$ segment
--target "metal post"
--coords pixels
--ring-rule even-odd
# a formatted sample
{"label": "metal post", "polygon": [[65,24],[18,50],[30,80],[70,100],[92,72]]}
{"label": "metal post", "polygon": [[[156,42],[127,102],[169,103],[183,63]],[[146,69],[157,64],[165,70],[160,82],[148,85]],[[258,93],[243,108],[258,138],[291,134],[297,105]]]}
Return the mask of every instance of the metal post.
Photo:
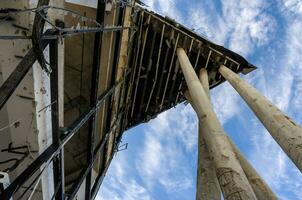
{"label": "metal post", "polygon": [[[54,102],[51,107],[52,121],[52,132],[53,144],[56,146],[60,146],[61,140],[61,135],[59,129],[59,104],[58,77],[58,40],[53,40],[55,41],[51,41],[49,46],[50,52],[50,65],[52,69],[52,72],[50,77],[51,79],[51,102]],[[64,198],[64,151],[62,147],[59,154],[54,158],[53,163],[54,184],[55,198],[57,200],[65,199]]]}
{"label": "metal post", "polygon": [[254,88],[225,66],[221,66],[219,71],[226,80],[230,83],[246,102],[254,112],[258,118],[266,128],[281,147],[283,150],[291,159],[299,169],[302,173],[302,128],[285,115],[275,106],[259,92]]}
{"label": "metal post", "polygon": [[[98,98],[99,73],[100,69],[100,55],[101,55],[100,51],[101,49],[103,32],[99,32],[95,33],[94,51],[93,58],[93,65],[91,81],[90,107],[96,107]],[[92,165],[94,158],[95,135],[96,127],[96,113],[94,113],[91,117],[89,121],[88,132],[89,133],[87,145],[87,164],[88,166]],[[96,21],[102,24],[104,22],[105,8],[105,2],[98,0],[97,11]],[[90,169],[86,177],[85,196],[85,200],[90,200],[91,198],[91,185],[92,173],[92,169]]]}
{"label": "metal post", "polygon": [[204,136],[209,152],[213,155],[216,168],[216,174],[222,190],[225,199],[257,199],[248,181],[246,176],[237,159],[222,127],[219,122],[205,91],[202,86],[183,48],[178,48],[177,53],[178,59],[191,95],[192,101],[195,106],[197,114],[201,123],[203,123],[206,130]]}

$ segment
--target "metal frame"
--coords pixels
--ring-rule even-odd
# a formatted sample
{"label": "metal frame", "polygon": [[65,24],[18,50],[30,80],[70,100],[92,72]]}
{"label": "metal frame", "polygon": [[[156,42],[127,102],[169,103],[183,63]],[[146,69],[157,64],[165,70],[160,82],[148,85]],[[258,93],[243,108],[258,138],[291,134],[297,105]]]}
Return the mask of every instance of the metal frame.
{"label": "metal frame", "polygon": [[[94,30],[95,34],[95,39],[92,76],[92,83],[90,105],[90,109],[85,112],[79,117],[67,128],[59,127],[58,104],[58,39],[55,33],[51,30],[46,31],[43,36],[39,36],[42,42],[40,50],[46,48],[49,44],[50,64],[52,71],[50,75],[51,89],[51,102],[56,102],[51,105],[52,125],[52,131],[53,143],[30,164],[5,190],[1,191],[0,199],[9,200],[22,186],[26,182],[43,167],[44,167],[32,182],[31,185],[38,183],[45,167],[52,163],[54,175],[54,190],[53,199],[73,199],[85,179],[86,181],[85,199],[87,200],[95,198],[98,189],[108,168],[109,165],[105,166],[103,171],[99,175],[91,188],[91,181],[92,175],[91,171],[94,163],[96,161],[98,152],[104,149],[111,133],[112,135],[117,128],[121,119],[123,112],[119,114],[118,118],[114,123],[114,127],[109,127],[109,131],[105,132],[103,139],[96,145],[94,141],[95,131],[95,116],[96,112],[105,101],[113,95],[117,88],[119,88],[130,74],[129,69],[125,74],[122,80],[118,81],[117,83],[113,80],[110,88],[101,95],[97,97],[98,87],[98,83],[100,63],[100,47],[102,39],[102,33],[106,31],[117,32],[121,31],[125,28],[129,29],[129,27],[113,27],[110,29],[104,29]],[[83,125],[89,121],[89,139],[87,145],[88,149],[87,158],[87,166],[81,172],[79,176],[69,191],[65,192],[64,179],[64,147],[69,140],[76,134]],[[0,110],[5,104],[21,82],[36,60],[40,60],[37,55],[37,51],[34,46],[21,61],[5,82],[1,85],[0,92]],[[104,0],[98,0],[97,21],[101,24],[104,22],[105,4]],[[39,22],[36,27],[45,26],[40,20],[34,20]],[[92,32],[88,29],[82,33]],[[121,11],[126,8],[120,7]],[[116,59],[116,66],[119,60]],[[124,15],[124,11],[119,14]],[[116,41],[117,45],[121,42]],[[26,191],[21,195],[25,195]],[[120,19],[123,20],[123,15]]]}
{"label": "metal frame", "polygon": [[[51,92],[51,102],[56,102],[51,105],[52,128],[52,134],[53,144],[57,146],[61,143],[61,141],[59,129],[59,117],[58,84],[58,40],[54,40],[50,42],[49,48],[50,60],[50,64],[52,68],[52,73],[50,74]],[[64,199],[64,192],[65,194],[64,187],[64,153],[63,146],[56,157],[54,158],[53,163],[54,185],[55,191],[54,197],[55,195],[55,199]]]}
{"label": "metal frame", "polygon": [[149,96],[148,102],[146,107],[145,111],[146,113],[149,107],[150,102],[154,91],[155,87],[158,77],[158,69],[161,56],[162,47],[163,43],[165,28],[165,26],[167,25],[163,24],[161,36],[160,43],[159,52],[157,57],[158,57],[156,65],[156,73],[154,82],[152,88],[151,92]]}
{"label": "metal frame", "polygon": [[[156,74],[151,93],[144,111],[148,110],[152,95],[156,97],[156,102],[160,104],[160,110],[165,103],[165,99],[170,78],[172,75],[172,67],[175,62],[175,54],[181,35],[191,40],[189,51],[190,55],[195,43],[200,44],[198,47],[198,53],[195,64],[195,69],[201,54],[200,46],[203,42],[186,33],[186,32],[163,20],[154,14],[142,9],[139,13],[137,40],[135,56],[132,70],[126,70],[125,74],[122,79],[117,82],[114,76],[118,63],[121,39],[121,35],[119,31],[130,28],[120,26],[108,28],[103,28],[92,30],[84,30],[80,33],[95,32],[95,42],[94,47],[90,107],[68,127],[59,127],[58,106],[58,35],[54,31],[50,30],[39,36],[42,45],[39,49],[41,52],[49,43],[50,51],[50,66],[52,67],[51,80],[51,102],[56,102],[51,105],[52,111],[52,117],[53,143],[41,154],[0,194],[0,199],[10,199],[18,189],[42,168],[52,163],[54,167],[54,178],[55,186],[54,199],[73,199],[86,178],[85,200],[94,199],[106,173],[114,153],[109,154],[110,158],[106,158],[108,155],[108,141],[111,134],[114,134],[115,142],[111,150],[113,152],[121,139],[121,135],[116,135],[117,129],[121,128],[119,134],[127,127],[123,124],[124,116],[128,117],[128,113],[133,117],[134,107],[136,99],[146,42],[151,19],[160,20],[163,24],[161,31],[160,45],[156,65]],[[89,124],[89,139],[87,143],[87,164],[82,170],[69,191],[65,191],[64,182],[64,147],[69,140],[74,137],[83,125],[88,122]],[[99,79],[100,55],[100,49],[102,38],[102,32],[107,31],[117,32],[114,55],[113,69],[110,86],[101,96],[97,95]],[[119,99],[117,111],[119,114],[112,124],[112,113],[108,111],[107,120],[103,136],[100,142],[95,145],[95,118],[96,112],[104,102],[109,100],[117,89],[121,87],[127,79],[129,87],[123,100]],[[13,72],[0,88],[0,110],[2,108],[13,93],[32,66],[36,60],[39,60],[37,53],[37,49],[32,48],[18,65]],[[91,170],[97,158],[98,153],[103,150],[105,153],[104,159],[109,159],[109,163],[103,162],[100,168],[98,176],[91,188]],[[165,51],[165,57],[162,57],[163,45],[165,41],[165,31],[170,28],[174,29],[169,41],[175,40],[174,33],[178,33],[174,45],[168,46]],[[98,0],[97,20],[101,25],[104,21],[105,5],[104,0]],[[209,52],[206,65],[207,67],[212,53],[223,54],[210,46],[208,46]],[[123,22],[125,8],[120,7],[119,19],[119,23]],[[168,64],[167,58],[169,53],[172,53],[172,60],[168,67],[168,72],[164,73],[165,68]],[[160,95],[161,90],[153,91],[159,79],[159,89],[163,84],[164,88],[163,95]],[[226,55],[225,59],[236,64],[239,68],[240,64]],[[162,58],[163,62],[162,73],[159,72],[159,65]],[[178,69],[175,69],[174,76],[172,79],[176,79]],[[177,102],[180,96],[181,82],[177,98]],[[43,170],[36,176],[35,180],[38,180]],[[125,107],[120,107],[121,103],[125,103]],[[168,79],[164,82],[164,76]],[[142,52],[137,51],[142,48]]]}
{"label": "metal frame", "polygon": [[[54,143],[51,145],[30,164],[1,194],[0,199],[6,200],[5,199],[9,200],[13,195],[34,173],[38,171],[43,164],[47,163],[52,160],[58,155],[64,146],[92,116],[99,108],[103,102],[111,96],[117,88],[121,86],[124,81],[124,79],[114,85],[113,87],[106,91],[100,96],[99,96],[97,101],[96,106],[88,110],[79,117],[65,130],[65,128],[59,128],[60,136],[60,143],[56,144]],[[108,132],[100,143],[96,145],[96,147],[94,150],[94,156],[98,152],[104,148],[104,143],[108,140],[108,136],[109,136],[112,131]],[[89,170],[93,167],[90,165],[85,169]],[[96,156],[92,160],[92,164],[96,160]],[[72,190],[76,193],[77,191],[76,189]],[[82,182],[80,179],[79,184],[80,182]],[[126,74],[129,75],[129,73]]]}
{"label": "metal frame", "polygon": [[160,109],[162,109],[164,103],[165,95],[166,97],[166,92],[168,85],[171,72],[175,57],[177,48],[178,47],[178,43],[180,35],[180,33],[178,32],[176,40],[174,47],[174,48],[171,61],[169,68],[169,70],[167,76],[164,90],[160,106]]}
{"label": "metal frame", "polygon": [[[96,32],[95,35],[94,47],[93,62],[91,85],[90,106],[95,107],[97,102],[98,90],[99,81],[100,61],[101,49],[103,34],[102,32]],[[94,113],[90,119],[89,122],[88,133],[89,133],[87,146],[88,144],[87,162],[88,168],[90,168],[86,176],[85,199],[86,200],[90,200],[91,196],[91,189],[90,191],[91,185],[92,171],[90,167],[91,164],[92,166],[94,159],[94,149],[96,125],[96,113]],[[99,1],[98,0],[96,21],[101,24],[105,23],[104,22],[105,10],[105,6],[106,6],[104,1]],[[84,173],[85,175],[87,170],[86,169]],[[80,184],[78,184],[78,187],[80,187]]]}

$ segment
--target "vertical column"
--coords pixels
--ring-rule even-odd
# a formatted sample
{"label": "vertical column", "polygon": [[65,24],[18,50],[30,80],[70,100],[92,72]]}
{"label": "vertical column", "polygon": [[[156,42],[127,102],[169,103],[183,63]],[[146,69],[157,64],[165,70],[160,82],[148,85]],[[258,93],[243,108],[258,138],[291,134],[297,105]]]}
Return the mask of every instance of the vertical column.
{"label": "vertical column", "polygon": [[[277,200],[277,198],[273,192],[270,188],[260,176],[257,172],[241,153],[239,149],[236,146],[231,140],[228,136],[228,139],[232,146],[238,160],[249,182],[253,189],[258,200]],[[200,72],[200,80],[205,91],[208,95],[209,100],[210,99],[209,90],[209,85],[207,71],[207,70],[203,68]]]}
{"label": "vertical column", "polygon": [[[203,125],[200,121],[199,125],[198,136],[198,154],[197,183],[196,200],[220,200],[221,198],[221,193],[220,188],[216,174],[215,170],[215,166],[213,162],[213,159],[208,150],[204,137],[204,133],[207,129],[203,129]],[[199,77],[203,87],[209,98],[209,88],[208,75],[206,70],[202,69],[200,72]],[[192,106],[194,107],[192,103],[191,101]]]}
{"label": "vertical column", "polygon": [[283,150],[291,159],[299,169],[302,173],[302,128],[285,115],[259,92],[254,88],[229,69],[222,65],[219,70],[219,71],[224,78],[230,83],[246,102],[254,112],[259,119],[266,128],[281,147]]}
{"label": "vertical column", "polygon": [[[90,107],[96,107],[98,96],[99,76],[100,70],[100,66],[101,50],[102,44],[103,32],[96,32],[95,35],[94,45],[93,58],[92,72],[91,77],[91,84],[90,103]],[[95,113],[90,117],[89,121],[88,132],[89,134],[87,144],[88,153],[87,154],[87,167],[89,167],[89,165],[93,165],[94,155],[95,142],[96,122],[97,114]],[[91,198],[91,192],[92,174],[92,170],[94,169],[89,169],[89,171],[86,177],[85,192],[85,200],[90,200]],[[105,6],[105,2],[98,0],[96,21],[102,24],[104,21]]]}
{"label": "vertical column", "polygon": [[[61,120],[61,118],[59,114],[59,105],[58,76],[58,40],[53,40],[55,41],[51,41],[49,49],[50,49],[50,64],[52,69],[51,78],[51,102],[57,102],[51,105],[52,121],[52,132],[53,144],[57,146],[59,146],[61,141],[60,136],[59,127],[61,123],[59,119],[60,118]],[[54,185],[54,192],[55,192],[54,196],[56,200],[59,199],[64,199],[64,150],[62,149],[58,155],[54,158],[53,163]]]}
{"label": "vertical column", "polygon": [[184,50],[180,48],[177,51],[178,59],[191,95],[192,101],[195,106],[200,122],[203,123],[206,130],[204,136],[209,152],[213,155],[216,168],[216,172],[225,200],[238,199],[257,199],[236,157],[224,131],[217,118],[205,91],[202,86]]}
{"label": "vertical column", "polygon": [[235,146],[229,138],[231,144],[232,144],[234,151],[241,165],[241,166],[245,173],[253,189],[258,200],[276,200],[278,199],[270,188],[260,176],[257,172],[251,165],[248,160],[246,160],[244,156],[241,153],[239,149]]}
{"label": "vertical column", "polygon": [[[253,189],[258,200],[277,200],[277,198],[270,188],[265,182],[259,175],[256,170],[252,167],[248,160],[247,161],[243,155],[242,155],[240,151],[236,146],[231,140],[228,136],[229,141],[232,146],[238,160],[249,182]],[[206,69],[202,68],[200,72],[200,80],[205,91],[208,95],[209,100],[210,99],[209,88],[208,76],[207,71]]]}

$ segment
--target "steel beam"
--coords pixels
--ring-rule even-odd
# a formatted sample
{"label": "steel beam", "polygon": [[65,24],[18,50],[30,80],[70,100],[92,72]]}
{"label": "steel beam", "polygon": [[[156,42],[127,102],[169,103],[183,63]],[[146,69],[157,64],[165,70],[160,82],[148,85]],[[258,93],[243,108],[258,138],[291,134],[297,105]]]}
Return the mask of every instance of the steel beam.
{"label": "steel beam", "polygon": [[31,163],[13,182],[0,194],[0,200],[9,200],[12,196],[36,171],[40,169],[43,164],[48,162],[54,158],[61,150],[64,145],[75,135],[78,131],[89,119],[92,115],[109,96],[112,95],[116,88],[120,86],[125,80],[121,80],[113,87],[106,91],[99,97],[97,102],[96,107],[92,108],[88,110],[66,129],[61,130],[62,134],[61,135],[61,142],[59,146],[53,144],[50,146]]}
{"label": "steel beam", "polygon": [[[95,32],[94,46],[93,61],[91,79],[91,84],[90,103],[90,107],[96,107],[98,96],[99,75],[100,67],[101,48],[102,44],[103,32],[97,32],[96,34]],[[96,128],[96,113],[93,113],[89,120],[88,130],[87,153],[87,164],[88,166],[92,165],[92,163],[94,159],[94,144]],[[96,21],[100,24],[104,24],[105,10],[106,5],[104,1],[100,0],[98,0],[96,19]],[[85,200],[90,200],[91,196],[91,183],[92,175],[92,171],[91,167],[85,175],[86,179],[85,196]]]}
{"label": "steel beam", "polygon": [[162,30],[160,42],[159,52],[157,56],[157,59],[155,76],[151,91],[151,93],[150,93],[146,108],[145,107],[145,112],[147,112],[147,110],[148,110],[151,99],[156,85],[158,77],[158,69],[161,56],[162,46],[164,38],[165,28],[165,23],[162,28]]}
{"label": "steel beam", "polygon": [[[93,155],[91,163],[90,163],[81,171],[79,176],[68,192],[68,199],[72,200],[76,196],[77,192],[80,188],[82,184],[85,179],[85,177],[87,181],[87,177],[91,171],[93,167],[94,162],[96,161],[98,152],[104,149],[105,145],[107,142],[110,136],[115,130],[114,128],[107,133],[106,133],[103,139],[97,144],[95,149],[93,151]],[[114,123],[117,124],[118,124],[119,119]],[[91,197],[91,193],[90,195],[90,199],[94,199]]]}
{"label": "steel beam", "polygon": [[136,53],[134,57],[134,67],[132,67],[132,73],[130,79],[129,87],[128,87],[126,99],[126,111],[125,115],[126,115],[128,119],[128,114],[130,110],[131,113],[131,101],[133,90],[133,86],[135,79],[136,71],[140,49],[142,33],[143,20],[144,16],[144,12],[142,12],[139,16],[138,25],[139,23],[139,28],[138,33],[137,40],[134,50],[135,48]]}
{"label": "steel beam", "polygon": [[162,109],[164,102],[165,98],[168,85],[170,77],[171,72],[175,57],[178,46],[179,36],[180,38],[180,33],[178,33],[177,36],[175,44],[174,49],[172,56],[171,61],[169,68],[168,74],[167,76],[165,85],[163,94],[160,106],[160,109]]}
{"label": "steel beam", "polygon": [[135,105],[136,99],[137,94],[138,86],[140,79],[141,68],[143,67],[142,65],[144,56],[145,48],[146,43],[148,35],[150,25],[151,15],[149,15],[147,23],[148,24],[147,28],[145,32],[143,43],[141,55],[140,59],[140,63],[139,65],[137,78],[135,86],[134,96],[132,106],[131,117],[133,117]]}
{"label": "steel beam", "polygon": [[[58,70],[58,41],[56,40],[52,40],[54,41],[51,41],[49,46],[50,60],[50,65],[52,69],[52,72],[50,76],[51,90],[51,102],[55,102],[51,104],[52,126],[52,135],[53,143],[55,146],[59,146],[61,142],[61,137],[59,129],[59,114],[58,81],[58,75],[59,77]],[[60,152],[55,157],[53,161],[54,186],[55,190],[55,198],[56,200],[60,200],[64,199],[64,152],[63,147]]]}
{"label": "steel beam", "polygon": [[152,65],[153,61],[152,58],[153,56],[156,38],[156,33],[155,31],[152,39],[152,44],[150,49],[150,53],[148,59],[148,64],[145,76],[143,79],[144,79],[143,84],[142,96],[140,102],[139,114],[140,113],[142,113],[143,109],[144,105],[145,107],[144,100],[146,95],[146,91],[148,82],[149,73],[151,70]]}

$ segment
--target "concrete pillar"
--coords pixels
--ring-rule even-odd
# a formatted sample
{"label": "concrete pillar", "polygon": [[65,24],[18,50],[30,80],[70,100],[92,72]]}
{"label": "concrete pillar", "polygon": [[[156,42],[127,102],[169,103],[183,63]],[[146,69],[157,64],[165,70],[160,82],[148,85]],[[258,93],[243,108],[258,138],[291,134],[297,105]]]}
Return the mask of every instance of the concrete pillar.
{"label": "concrete pillar", "polygon": [[179,48],[177,51],[177,55],[192,99],[192,102],[195,106],[200,122],[203,123],[206,130],[204,133],[204,137],[210,154],[213,155],[216,168],[216,174],[225,199],[227,200],[240,199],[257,199],[239,163],[233,151],[233,149],[222,127],[219,122],[205,91],[202,86],[186,54],[183,49]]}
{"label": "concrete pillar", "polygon": [[[207,130],[203,128],[203,127],[201,123],[199,123],[198,128],[198,152],[197,171],[196,200],[220,200],[221,198],[221,192],[218,180],[216,175],[215,166],[213,160],[213,156],[211,156],[206,145],[206,143],[204,139],[203,132]],[[188,101],[192,106],[194,110],[196,110],[194,104],[192,103],[190,95],[188,91],[186,91],[184,95]]]}
{"label": "concrete pillar", "polygon": [[210,154],[206,145],[206,143],[203,136],[205,129],[204,131],[203,127],[201,123],[199,123],[198,134],[198,154],[197,175],[197,181],[196,200],[220,200],[221,198],[221,193],[220,188],[216,174],[215,170],[215,166],[213,162],[213,158]]}
{"label": "concrete pillar", "polygon": [[[215,166],[213,162],[213,158],[210,154],[207,147],[204,137],[204,133],[206,130],[200,121],[198,129],[198,153],[197,176],[197,181],[196,200],[221,200],[221,193],[219,183],[216,174],[215,170]],[[208,96],[209,96],[209,86],[207,70],[201,69],[199,77],[201,82]],[[187,93],[187,99],[190,99],[189,95],[191,94]],[[195,106],[190,102],[193,107]]]}
{"label": "concrete pillar", "polygon": [[[240,151],[232,141],[229,137],[228,139],[231,144],[239,162],[247,177],[250,184],[251,185],[258,200],[277,200],[277,198],[273,192],[270,188],[260,176],[257,172],[241,153]],[[207,70],[203,67],[200,71],[200,80],[205,91],[208,95],[209,100],[211,101],[209,88],[209,84]],[[217,180],[216,176],[215,177]]]}
{"label": "concrete pillar", "polygon": [[[273,192],[270,188],[260,176],[245,157],[241,153],[234,143],[228,138],[230,142],[244,172],[247,177],[250,184],[251,185],[258,200],[276,200],[277,198]],[[203,177],[198,175],[197,184],[197,197],[205,192],[198,192],[208,188],[204,186],[211,184],[213,188],[215,181],[218,185],[216,174],[209,179],[209,175]],[[203,159],[206,154],[210,159],[208,152],[204,152],[198,151],[198,172],[201,171],[203,175],[211,169],[205,167],[210,167],[207,160]],[[209,90],[209,86],[207,70],[203,68],[201,68],[199,77],[203,87],[208,95],[209,100],[210,99]],[[206,149],[206,144],[204,143],[204,139],[199,139],[199,147],[202,143]],[[186,99],[190,99],[188,92],[186,95]],[[201,137],[202,129],[199,133],[199,138]],[[204,196],[198,199],[205,199],[205,196]],[[212,192],[213,194],[213,190],[206,192]],[[213,167],[213,162],[212,165]],[[219,184],[218,187],[219,189]]]}
{"label": "concrete pillar", "polygon": [[223,77],[230,82],[230,83],[246,102],[254,112],[259,119],[266,128],[281,147],[283,150],[291,159],[299,169],[302,173],[302,128],[285,115],[275,106],[259,92],[254,88],[229,69],[222,65],[219,70]]}
{"label": "concrete pillar", "polygon": [[239,149],[235,146],[229,138],[231,144],[232,144],[234,151],[241,165],[241,166],[245,173],[249,181],[258,200],[276,200],[278,199],[270,188],[260,176],[257,172],[251,165],[248,160],[246,160],[244,156],[241,153]]}
{"label": "concrete pillar", "polygon": [[211,101],[210,98],[210,93],[209,84],[208,73],[206,69],[204,68],[203,67],[200,71],[199,76],[200,81],[210,101]]}

